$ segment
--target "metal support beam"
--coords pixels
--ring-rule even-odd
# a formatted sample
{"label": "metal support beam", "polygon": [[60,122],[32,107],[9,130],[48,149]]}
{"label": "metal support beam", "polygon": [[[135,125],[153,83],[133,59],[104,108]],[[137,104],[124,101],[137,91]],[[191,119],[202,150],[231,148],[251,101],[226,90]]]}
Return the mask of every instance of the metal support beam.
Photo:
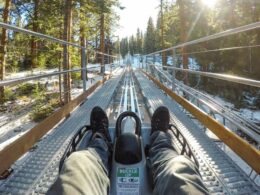
{"label": "metal support beam", "polygon": [[82,62],[81,66],[83,70],[81,71],[82,75],[83,85],[83,91],[86,91],[86,73],[87,75],[86,70],[87,72],[86,65],[86,49],[84,48],[82,48],[81,53],[82,51],[81,57],[82,55],[82,59],[81,63]]}
{"label": "metal support beam", "polygon": [[[172,69],[172,90],[175,91],[175,71],[176,70]],[[176,67],[176,51],[177,50],[173,49],[173,66]]]}

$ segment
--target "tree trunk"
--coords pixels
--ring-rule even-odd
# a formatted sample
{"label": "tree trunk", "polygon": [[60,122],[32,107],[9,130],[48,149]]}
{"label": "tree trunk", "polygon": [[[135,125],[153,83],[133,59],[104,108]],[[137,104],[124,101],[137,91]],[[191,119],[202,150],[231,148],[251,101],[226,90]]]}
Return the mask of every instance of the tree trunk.
{"label": "tree trunk", "polygon": [[[62,76],[63,75],[59,74],[59,98],[61,107],[63,104],[64,106],[64,102],[62,96]],[[60,60],[59,65],[58,69],[59,67],[59,72],[62,71],[63,63],[63,54],[64,53],[60,52]],[[63,24],[64,22],[65,21],[61,22],[60,27],[60,39],[63,39],[64,24]],[[63,14],[63,11],[64,13],[63,8],[60,9],[60,13],[61,19]],[[64,0],[60,0],[62,1]]]}
{"label": "tree trunk", "polygon": [[[81,33],[80,38],[81,46],[85,48],[86,48],[86,38],[82,31],[82,30],[81,28],[80,32],[81,30],[80,35]],[[82,54],[83,50],[86,52],[86,50],[84,49],[81,49],[81,64],[81,68],[85,68],[82,66],[83,64],[83,59],[84,61]],[[83,81],[83,71],[81,71],[81,78]],[[84,70],[85,72],[87,71],[85,70]]]}
{"label": "tree trunk", "polygon": [[[64,22],[64,26],[63,39],[68,42],[70,42],[71,38],[71,32],[72,14],[72,0],[69,0],[65,1],[65,7]],[[65,104],[69,102],[71,99],[70,93],[71,87],[70,79],[71,75],[70,73],[66,73],[65,75],[64,73],[64,81],[63,79],[64,85],[64,102]],[[71,66],[70,62],[69,47],[68,45],[64,45],[63,48],[63,70],[70,70]]]}
{"label": "tree trunk", "polygon": [[[36,68],[37,66],[37,42],[34,36],[32,36],[31,45],[31,69]],[[34,10],[33,27],[33,31],[36,32],[38,31],[38,22],[39,6],[39,0],[34,0]]]}
{"label": "tree trunk", "polygon": [[[163,6],[163,0],[161,0],[160,3],[161,20],[161,49],[164,49],[165,48],[164,39],[164,21]],[[162,65],[165,66],[167,65],[166,53],[164,52],[162,52]],[[162,69],[167,70],[165,67]]]}
{"label": "tree trunk", "polygon": [[105,45],[104,41],[105,35],[104,29],[105,31],[104,26],[104,22],[105,16],[104,18],[104,13],[101,13],[100,22],[100,52],[102,53],[101,56],[101,69],[100,73],[103,74],[104,74],[105,70],[104,63],[104,57],[103,53],[105,52]]}
{"label": "tree trunk", "polygon": [[[185,16],[188,12],[185,11],[185,2],[182,0],[179,1],[180,8],[179,12],[180,16],[181,30],[181,42],[184,43],[187,41],[187,27],[186,23],[187,21]],[[188,58],[187,51],[186,47],[183,47],[182,50],[182,59],[183,67],[184,69],[188,69]],[[188,74],[186,71],[184,74],[184,83],[187,84],[188,84]]]}
{"label": "tree trunk", "polygon": [[[84,22],[83,24],[85,17],[82,17],[86,15],[85,14],[83,7],[84,3],[83,1],[79,2],[81,3],[80,8],[80,43],[82,47],[86,48],[86,36],[84,28]],[[84,60],[82,55],[83,50],[86,52],[86,51],[87,50],[81,49],[81,68],[83,68],[83,62]],[[83,71],[81,71],[81,78],[83,81]],[[87,71],[85,70],[84,70],[85,72]],[[87,73],[86,76],[87,78]],[[85,62],[86,64],[86,61]]]}
{"label": "tree trunk", "polygon": [[[6,49],[8,37],[7,34],[7,30],[4,28],[2,28],[1,40],[0,53],[0,80],[4,80],[5,74],[6,57],[6,53],[7,47]],[[10,8],[11,4],[11,0],[6,0],[5,3],[5,5],[3,13],[3,21],[4,23],[8,23],[9,17]],[[0,87],[0,104],[3,104],[4,102],[4,97],[5,99],[4,92],[4,87]]]}

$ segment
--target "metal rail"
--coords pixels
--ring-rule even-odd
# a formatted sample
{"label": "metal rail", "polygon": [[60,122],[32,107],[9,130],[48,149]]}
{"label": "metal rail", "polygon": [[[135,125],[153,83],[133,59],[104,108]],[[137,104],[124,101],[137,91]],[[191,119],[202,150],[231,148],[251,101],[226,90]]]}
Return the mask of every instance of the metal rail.
{"label": "metal rail", "polygon": [[260,28],[260,22],[256,22],[248,25],[243,26],[228,30],[218,33],[204,37],[191,41],[184,43],[165,49],[148,54],[145,56],[152,55],[163,52],[167,51],[184,47],[196,44],[207,41],[213,40],[215,39],[224,37],[232,35],[243,32]]}
{"label": "metal rail", "polygon": [[[58,43],[64,45],[70,45],[79,48],[88,50],[87,48],[77,44],[70,42],[65,41],[51,36],[36,32],[19,27],[12,25],[1,22],[0,23],[0,27],[17,32],[25,33],[26,34],[40,38],[52,41],[53,42]],[[104,53],[98,51],[92,50],[93,51],[96,53],[115,58],[118,58],[115,56]]]}
{"label": "metal rail", "polygon": [[76,72],[84,70],[88,70],[86,69],[72,69],[74,70],[69,70],[57,72],[56,71],[52,73],[43,74],[39,75],[32,76],[20,78],[12,79],[0,81],[0,86],[7,86],[16,84],[20,84],[20,83],[32,80],[34,80],[47,77],[63,74],[71,72]]}
{"label": "metal rail", "polygon": [[124,98],[123,110],[121,111],[124,111],[122,112],[127,111],[128,103],[128,83],[127,85],[128,81],[127,80],[125,87],[125,91]]}
{"label": "metal rail", "polygon": [[120,100],[118,112],[117,117],[118,119],[118,117],[121,113],[121,109],[123,102],[124,92],[125,88],[124,88],[126,80],[125,79],[127,78],[125,78],[123,83],[124,83],[122,87],[122,91]]}
{"label": "metal rail", "polygon": [[142,118],[140,110],[139,105],[137,94],[136,89],[134,83],[135,83],[133,77],[134,72],[133,74],[132,72],[132,77],[131,77],[133,85],[133,87],[134,99],[136,104],[137,114],[138,114],[141,121],[142,123]]}
{"label": "metal rail", "polygon": [[69,42],[56,38],[53,37],[48,35],[43,34],[29,30],[23,28],[8,24],[1,22],[0,23],[0,27],[7,29],[12,30],[16,32],[19,32],[34,36],[40,38],[46,39],[51,41],[54,42],[64,45],[70,45],[75,47],[82,48],[82,49],[86,47],[83,47],[77,44]]}
{"label": "metal rail", "polygon": [[179,81],[175,79],[174,83],[172,80],[166,74],[166,73],[162,71],[157,68],[155,68],[159,73],[165,77],[168,82],[173,83],[183,91],[184,91],[201,103],[205,105],[218,114],[227,119],[233,124],[254,140],[259,144],[260,142],[260,136],[259,138],[260,132],[260,128],[257,126],[251,123],[247,120],[232,112],[230,110],[223,106],[217,103],[210,97],[190,87],[183,84]]}
{"label": "metal rail", "polygon": [[193,74],[209,77],[222,80],[229,81],[237,83],[246,85],[260,88],[260,81],[251,79],[249,79],[241,77],[224,74],[217,73],[213,73],[198,71],[186,69],[178,68],[170,66],[165,66],[155,65],[149,64],[152,66],[163,67],[168,69],[172,69],[178,71],[187,72]]}
{"label": "metal rail", "polygon": [[260,152],[244,140],[224,126],[220,123],[215,120],[204,112],[203,112],[187,100],[173,92],[172,90],[165,86],[152,76],[148,73],[144,72],[149,79],[150,79],[174,100],[182,106],[187,110],[195,117],[206,127],[210,130],[217,136],[221,139],[220,140],[228,146],[249,165],[259,174],[260,172],[260,164],[258,163],[260,160]]}
{"label": "metal rail", "polygon": [[[69,70],[60,71],[56,71],[51,73],[42,74],[31,76],[19,78],[13,79],[11,79],[0,81],[0,86],[7,86],[16,84],[20,84],[20,83],[32,80],[36,80],[42,78],[53,76],[59,75],[72,72],[76,72],[88,70],[98,68],[96,67],[100,67],[100,65],[96,65],[98,66],[94,66],[87,68],[81,68]],[[107,64],[105,66],[109,65],[111,64]]]}
{"label": "metal rail", "polygon": [[133,83],[131,78],[130,81],[130,95],[131,109],[132,112],[136,112],[137,109],[135,108],[135,104],[133,90]]}
{"label": "metal rail", "polygon": [[[138,100],[135,87],[135,83],[133,79],[133,73],[131,69],[125,76],[124,81],[122,88],[122,90],[119,107],[118,112],[118,117],[121,113],[121,112],[129,110],[128,105],[130,105],[131,111],[137,113],[135,114],[139,115],[140,120],[142,121],[142,117],[140,112]],[[123,104],[123,109],[122,107]]]}
{"label": "metal rail", "polygon": [[[143,94],[147,99],[147,103],[150,108],[152,113],[158,106],[163,105],[167,106],[171,113],[171,123],[176,125],[177,127],[183,134],[190,144],[192,149],[196,156],[200,165],[199,168],[204,182],[212,194],[258,194],[260,190],[238,166],[204,133],[202,129],[197,126],[188,116],[183,113],[177,103],[169,98],[167,96],[142,74],[138,72],[136,75],[139,84]],[[177,140],[172,141],[177,145],[177,149],[180,148]]]}

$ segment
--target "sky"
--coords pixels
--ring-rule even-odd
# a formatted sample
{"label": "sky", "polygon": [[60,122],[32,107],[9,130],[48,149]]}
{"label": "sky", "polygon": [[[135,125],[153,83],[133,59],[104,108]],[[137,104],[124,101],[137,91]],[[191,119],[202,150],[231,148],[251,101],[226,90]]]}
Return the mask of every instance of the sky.
{"label": "sky", "polygon": [[143,32],[146,30],[148,20],[151,15],[155,23],[157,16],[159,8],[158,9],[159,4],[159,0],[120,0],[121,5],[126,8],[122,10],[117,11],[120,17],[119,26],[116,32],[115,33],[116,36],[120,36],[120,38],[126,37],[131,35],[136,34],[138,26]]}

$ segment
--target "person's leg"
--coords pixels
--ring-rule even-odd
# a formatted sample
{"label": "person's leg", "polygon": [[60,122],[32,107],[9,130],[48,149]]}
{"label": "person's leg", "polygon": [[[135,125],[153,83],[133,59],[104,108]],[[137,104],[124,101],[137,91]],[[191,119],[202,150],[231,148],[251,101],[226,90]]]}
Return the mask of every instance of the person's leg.
{"label": "person's leg", "polygon": [[94,138],[91,142],[89,147],[85,150],[79,151],[72,153],[66,161],[65,161],[60,174],[58,178],[54,184],[50,189],[47,194],[82,194],[97,194],[95,195],[103,194],[107,194],[108,189],[109,185],[108,171],[105,165],[108,161],[109,154],[105,141],[101,138]]}
{"label": "person's leg", "polygon": [[153,194],[161,194],[165,195],[172,194],[208,194],[207,188],[203,184],[199,171],[195,164],[188,158],[182,155],[178,155],[174,147],[174,145],[170,136],[167,132],[169,125],[169,114],[168,109],[164,107],[159,107],[155,112],[152,118],[152,123],[151,146],[149,152],[149,157],[150,159],[154,182],[154,189]]}
{"label": "person's leg", "polygon": [[64,163],[61,172],[56,181],[50,189],[47,194],[96,194],[98,195],[103,194],[107,194],[110,182],[108,176],[110,149],[107,142],[111,140],[109,136],[108,129],[108,120],[105,114],[101,108],[95,107],[91,114],[91,125],[93,129],[93,136],[90,141],[89,145],[87,146],[86,150],[79,151],[72,153]]}

